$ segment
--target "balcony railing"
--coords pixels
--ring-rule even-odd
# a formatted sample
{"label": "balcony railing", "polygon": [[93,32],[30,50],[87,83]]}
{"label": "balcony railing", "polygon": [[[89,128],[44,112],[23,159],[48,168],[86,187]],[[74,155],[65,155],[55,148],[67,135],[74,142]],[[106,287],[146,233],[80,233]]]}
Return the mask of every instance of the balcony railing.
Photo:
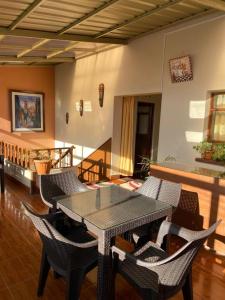
{"label": "balcony railing", "polygon": [[73,166],[73,156],[74,146],[68,147],[57,148],[35,149],[30,149],[24,148],[14,144],[6,143],[0,140],[0,154],[4,155],[5,159],[26,169],[35,170],[34,163],[34,159],[37,158],[51,159],[52,163],[52,168],[64,168]]}

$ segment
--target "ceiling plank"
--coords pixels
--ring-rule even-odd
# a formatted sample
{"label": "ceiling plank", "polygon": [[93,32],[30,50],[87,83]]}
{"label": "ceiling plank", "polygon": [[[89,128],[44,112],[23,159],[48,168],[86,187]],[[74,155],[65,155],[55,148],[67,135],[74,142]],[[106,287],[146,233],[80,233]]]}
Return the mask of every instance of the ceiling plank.
{"label": "ceiling plank", "polygon": [[50,40],[48,39],[44,39],[40,41],[39,41],[29,48],[23,50],[17,54],[17,58],[19,58],[25,55],[26,54],[27,54],[41,46],[45,44]]}
{"label": "ceiling plank", "polygon": [[221,0],[192,0],[195,2],[199,4],[213,8],[218,10],[225,11],[225,2]]}
{"label": "ceiling plank", "polygon": [[24,19],[38,7],[46,0],[35,0],[34,2],[29,5],[27,9],[22,12],[12,23],[9,27],[10,30],[14,30]]}
{"label": "ceiling plank", "polygon": [[93,10],[89,13],[86,14],[82,17],[77,20],[76,20],[68,25],[58,32],[59,36],[60,35],[64,33],[73,28],[84,21],[100,12],[101,11],[121,0],[112,0],[107,2]]}
{"label": "ceiling plank", "polygon": [[70,45],[61,50],[55,51],[51,53],[48,55],[47,54],[47,59],[49,59],[60,54],[64,52],[66,52],[74,48],[75,48],[75,47],[78,43],[79,42],[75,42]]}
{"label": "ceiling plank", "polygon": [[82,54],[76,57],[76,61],[77,60],[88,57],[93,55],[98,54],[102,52],[103,52],[114,49],[119,47],[119,45],[109,45],[102,47],[97,50],[93,51],[94,50],[89,51],[91,52],[89,53]]}
{"label": "ceiling plank", "polygon": [[159,12],[178,3],[184,1],[182,0],[172,0],[165,4],[159,5],[155,8],[147,11],[144,13],[130,19],[126,20],[125,21],[110,28],[96,35],[95,38],[97,39],[115,30],[123,27],[129,24],[131,24],[139,21],[142,19],[151,15]]}
{"label": "ceiling plank", "polygon": [[14,56],[6,56],[0,55],[0,62],[36,62],[40,63],[49,62],[55,63],[62,62],[74,62],[75,60],[75,58],[65,57],[60,57],[49,59],[42,57],[33,56],[25,57],[20,57],[18,58]]}
{"label": "ceiling plank", "polygon": [[129,43],[126,40],[118,38],[111,38],[105,37],[96,39],[96,38],[92,36],[73,34],[66,34],[58,35],[57,33],[45,31],[36,30],[22,29],[17,29],[11,30],[5,27],[0,27],[0,35],[5,35],[22,37],[43,38],[41,39],[58,40],[76,41],[85,42],[103,43],[118,44],[125,44]]}
{"label": "ceiling plank", "polygon": [[200,17],[203,17],[211,14],[216,11],[212,9],[209,9],[204,11],[185,17],[181,18],[178,20],[176,20],[165,25],[156,27],[156,28],[149,30],[137,36],[130,38],[129,41],[135,40],[141,37],[157,32],[168,29],[177,25],[188,22],[189,21],[197,19]]}

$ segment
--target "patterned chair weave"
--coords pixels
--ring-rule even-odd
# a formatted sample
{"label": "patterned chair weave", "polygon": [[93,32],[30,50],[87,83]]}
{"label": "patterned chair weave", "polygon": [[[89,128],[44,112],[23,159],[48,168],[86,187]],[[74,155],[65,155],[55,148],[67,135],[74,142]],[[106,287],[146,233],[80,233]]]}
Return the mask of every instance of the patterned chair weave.
{"label": "patterned chair weave", "polygon": [[59,196],[65,195],[69,195],[76,192],[80,192],[88,190],[88,189],[85,185],[80,182],[73,170],[59,173],[45,175],[41,175],[40,180],[40,191],[43,202],[49,207],[53,208],[56,204],[56,201],[52,198]]}
{"label": "patterned chair weave", "polygon": [[38,286],[37,293],[38,296],[42,296],[44,291],[48,274],[51,266],[54,272],[64,277],[67,286],[66,295],[66,299],[79,299],[81,287],[85,274],[95,267],[97,264],[98,255],[97,246],[98,242],[83,229],[84,228],[79,227],[73,232],[74,227],[68,234],[68,238],[64,236],[52,226],[58,217],[62,214],[58,212],[42,216],[34,213],[24,202],[22,205],[26,213],[31,220],[38,231],[43,244]]}
{"label": "patterned chair weave", "polygon": [[158,195],[157,200],[168,203],[174,207],[177,207],[179,202],[181,191],[181,184],[176,183],[165,180],[162,180]]}
{"label": "patterned chair weave", "polygon": [[148,197],[155,199],[157,199],[159,191],[159,190],[161,183],[161,179],[157,178],[153,176],[150,176],[142,185],[141,187],[136,190],[136,192],[137,192]]}
{"label": "patterned chair weave", "polygon": [[[181,191],[181,184],[176,183],[160,179],[153,176],[150,176],[137,191],[138,192],[144,195],[160,201],[165,202],[171,205],[175,208],[177,207],[179,202]],[[149,226],[149,224],[144,225],[131,231],[125,235],[126,240],[132,241],[136,244],[142,243],[142,240],[146,240],[148,236],[150,231],[156,231],[159,227],[162,221],[163,220],[159,220],[152,222]]]}
{"label": "patterned chair weave", "polygon": [[[201,246],[202,246],[208,237],[214,232],[221,221],[221,220],[212,225],[209,229],[201,231],[192,231],[178,226],[166,221],[161,224],[156,243],[149,242],[141,248],[131,254],[123,251],[114,246],[112,248],[113,255],[115,258],[115,264],[117,271],[121,274],[138,289],[142,296],[144,291],[147,299],[151,299],[150,296],[152,291],[160,296],[159,299],[167,299],[179,291],[184,284],[185,280],[190,273],[193,260]],[[164,238],[167,234],[174,234],[183,238],[187,241],[186,244],[173,254],[170,256],[160,248]]]}
{"label": "patterned chair weave", "polygon": [[182,189],[179,203],[178,207],[186,211],[189,211],[190,213],[197,214],[199,213],[199,209],[198,194],[195,192],[187,191]]}

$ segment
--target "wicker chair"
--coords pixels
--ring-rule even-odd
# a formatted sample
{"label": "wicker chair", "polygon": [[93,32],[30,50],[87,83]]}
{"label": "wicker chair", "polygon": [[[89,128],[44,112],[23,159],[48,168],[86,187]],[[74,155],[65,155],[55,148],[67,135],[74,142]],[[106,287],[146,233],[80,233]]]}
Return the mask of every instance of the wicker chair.
{"label": "wicker chair", "polygon": [[185,190],[182,189],[179,204],[172,216],[172,223],[174,223],[180,226],[193,230],[202,230],[203,226],[203,216],[200,215],[199,208],[199,202],[198,193]]}
{"label": "wicker chair", "polygon": [[80,182],[75,173],[72,169],[68,171],[59,173],[45,175],[41,175],[40,178],[40,191],[41,197],[44,203],[49,207],[49,211],[52,212],[56,211],[56,206],[57,202],[56,197],[65,195],[69,195],[76,192],[80,192],[88,190],[88,189],[85,185]]}
{"label": "wicker chair", "polygon": [[154,199],[157,199],[158,196],[161,183],[161,179],[158,178],[153,176],[149,176],[147,180],[141,185],[142,186],[135,191],[137,192],[148,197],[150,197]]}
{"label": "wicker chair", "polygon": [[[127,279],[137,290],[143,299],[166,299],[173,296],[182,288],[183,294],[183,298],[186,300],[193,300],[193,295],[191,273],[192,263],[198,251],[207,239],[216,229],[221,220],[220,220],[209,228],[208,230],[198,231],[192,231],[165,221],[161,224],[156,243],[149,242],[141,248],[133,253],[127,253],[114,246],[112,247],[112,251],[114,259],[114,277],[117,272]],[[183,247],[170,256],[161,248],[164,238],[168,234],[178,235],[187,241]]]}
{"label": "wicker chair", "polygon": [[[165,202],[173,206],[174,212],[179,203],[180,196],[181,192],[181,184],[176,183],[164,180],[151,176],[148,179],[137,191],[138,192],[144,195],[160,201]],[[129,240],[134,242],[137,248],[148,241],[151,237],[152,233],[157,231],[163,219],[161,219],[149,224],[151,225],[147,224],[136,229],[131,232],[132,236]]]}
{"label": "wicker chair", "polygon": [[85,274],[95,267],[97,263],[98,254],[97,249],[97,240],[92,237],[83,229],[81,227],[77,228],[75,232],[71,232],[65,237],[52,226],[50,222],[54,222],[55,218],[58,213],[50,214],[42,216],[35,214],[27,205],[22,203],[26,213],[30,218],[38,231],[43,244],[42,257],[41,262],[37,295],[42,296],[43,294],[48,274],[51,265],[54,272],[65,278],[67,285],[67,289],[66,300],[72,300],[79,299],[80,290]]}

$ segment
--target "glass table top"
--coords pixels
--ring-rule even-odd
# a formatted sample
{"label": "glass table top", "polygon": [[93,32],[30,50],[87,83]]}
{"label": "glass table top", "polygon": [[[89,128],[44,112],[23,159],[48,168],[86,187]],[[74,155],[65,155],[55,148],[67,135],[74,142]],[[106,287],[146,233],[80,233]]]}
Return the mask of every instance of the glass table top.
{"label": "glass table top", "polygon": [[142,195],[136,192],[129,191],[116,185],[107,187],[103,187],[97,190],[92,190],[78,193],[68,196],[63,196],[57,203],[59,207],[63,206],[70,210],[77,215],[91,223],[100,229],[105,230],[133,220],[135,220],[144,216],[160,212],[160,211],[170,209],[171,206],[163,202],[158,201]]}

